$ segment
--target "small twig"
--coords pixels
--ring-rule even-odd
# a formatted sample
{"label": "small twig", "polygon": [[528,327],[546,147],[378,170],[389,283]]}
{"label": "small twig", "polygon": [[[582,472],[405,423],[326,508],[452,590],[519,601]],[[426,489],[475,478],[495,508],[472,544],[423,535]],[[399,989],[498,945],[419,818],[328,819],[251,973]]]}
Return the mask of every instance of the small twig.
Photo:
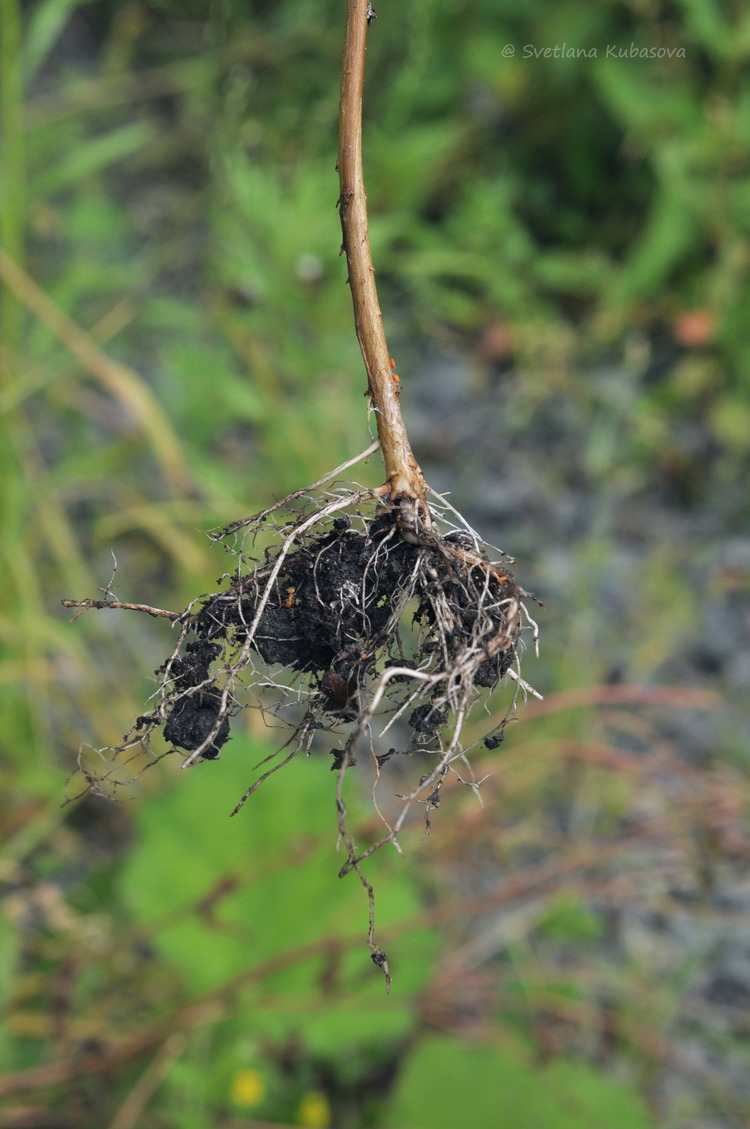
{"label": "small twig", "polygon": [[78,600],[64,599],[60,602],[64,607],[81,609],[78,614],[74,617],[73,622],[85,611],[91,609],[111,609],[132,610],[147,614],[154,617],[166,618],[172,621],[180,620],[183,614],[153,607],[148,605],[108,599],[98,600],[90,599]]}

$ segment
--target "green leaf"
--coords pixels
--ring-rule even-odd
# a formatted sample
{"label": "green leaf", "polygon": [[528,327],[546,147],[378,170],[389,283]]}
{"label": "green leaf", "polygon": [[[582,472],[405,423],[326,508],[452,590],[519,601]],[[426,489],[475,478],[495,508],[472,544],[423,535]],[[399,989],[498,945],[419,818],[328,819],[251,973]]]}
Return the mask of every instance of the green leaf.
{"label": "green leaf", "polygon": [[655,200],[645,229],[636,243],[631,254],[620,275],[619,284],[613,288],[617,300],[646,299],[656,293],[670,274],[699,241],[701,228],[693,208],[681,198],[680,194],[664,189]]}
{"label": "green leaf", "polygon": [[155,126],[142,120],[113,129],[97,137],[81,140],[70,149],[61,154],[56,163],[44,171],[37,171],[34,181],[34,197],[39,199],[75,184],[130,156],[144,147],[156,137]]}
{"label": "green leaf", "polygon": [[389,1123],[407,1129],[452,1129],[464,1123],[470,1110],[471,1129],[497,1129],[498,1125],[521,1129],[600,1129],[604,1126],[615,1126],[619,1129],[653,1129],[653,1124],[638,1097],[623,1084],[612,1080],[584,1064],[561,1059],[542,1069],[528,1064],[520,1047],[471,1046],[450,1037],[436,1037],[420,1044],[408,1062],[400,1080],[390,1112]]}
{"label": "green leaf", "polygon": [[[180,968],[190,993],[206,991],[262,962],[284,957],[277,970],[261,977],[265,1005],[256,1018],[259,1031],[281,1039],[292,1026],[322,1051],[358,1040],[401,1035],[409,1024],[408,994],[424,986],[435,947],[431,934],[414,930],[391,945],[387,926],[419,912],[419,902],[401,857],[379,853],[367,866],[367,876],[376,888],[377,939],[388,952],[395,984],[392,995],[386,998],[382,976],[374,970],[366,944],[368,905],[365,892],[354,874],[338,879],[342,856],[336,850],[335,778],[323,753],[297,758],[264,783],[233,820],[228,814],[256,775],[252,766],[268,754],[268,748],[237,736],[218,762],[201,764],[172,780],[170,789],[143,802],[138,819],[138,847],[126,862],[121,878],[121,893],[144,927],[152,930],[159,953]],[[320,976],[326,967],[342,987],[340,999],[331,991],[322,1006]],[[310,960],[301,949],[321,942],[321,949]],[[212,910],[201,912],[200,905],[208,897]]]}
{"label": "green leaf", "polygon": [[25,36],[24,47],[24,61],[27,78],[32,77],[42,64],[52,48],[72,13],[93,0],[44,0],[32,10]]}

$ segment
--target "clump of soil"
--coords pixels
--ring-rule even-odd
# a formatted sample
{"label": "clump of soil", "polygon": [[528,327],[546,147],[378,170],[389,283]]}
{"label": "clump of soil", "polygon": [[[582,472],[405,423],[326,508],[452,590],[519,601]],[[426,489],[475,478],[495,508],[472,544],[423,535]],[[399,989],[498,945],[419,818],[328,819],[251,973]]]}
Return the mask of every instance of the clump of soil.
{"label": "clump of soil", "polygon": [[[170,670],[174,689],[181,695],[173,706],[164,730],[164,738],[175,746],[192,752],[204,745],[202,756],[206,759],[216,759],[222,747],[229,737],[229,718],[222,715],[222,694],[214,687],[210,672],[210,665],[221,653],[221,645],[204,641],[195,641],[187,645],[184,658],[177,657],[173,659]],[[166,667],[162,667],[157,673],[163,673]]]}
{"label": "clump of soil", "polygon": [[[440,735],[455,710],[464,708],[479,688],[492,689],[513,665],[520,626],[519,615],[521,592],[508,569],[492,563],[467,534],[429,535],[420,546],[403,540],[393,508],[355,526],[348,517],[336,517],[327,529],[294,539],[289,552],[249,571],[233,573],[225,590],[204,598],[198,611],[184,621],[192,640],[160,670],[168,675],[164,735],[172,745],[205,759],[215,759],[229,736],[230,716],[237,706],[233,688],[239,674],[259,656],[267,666],[284,668],[289,675],[303,676],[308,707],[301,729],[308,737],[314,728],[331,728],[331,719],[361,721],[378,684],[382,687],[385,713],[404,715],[413,736],[400,751],[443,746]],[[354,759],[334,752],[334,767],[347,767]]]}
{"label": "clump of soil", "polygon": [[[394,526],[390,514],[374,520],[365,532],[354,530],[346,518],[337,518],[332,529],[290,553],[273,585],[251,644],[266,663],[283,665],[304,672],[328,672],[349,678],[358,676],[351,666],[351,656],[362,654],[366,645],[371,656],[384,643],[384,633],[415,565],[419,550],[394,535]],[[243,591],[214,596],[202,609],[195,623],[196,634],[207,640],[232,636],[235,645],[244,643],[263,594],[263,576],[242,584]]]}

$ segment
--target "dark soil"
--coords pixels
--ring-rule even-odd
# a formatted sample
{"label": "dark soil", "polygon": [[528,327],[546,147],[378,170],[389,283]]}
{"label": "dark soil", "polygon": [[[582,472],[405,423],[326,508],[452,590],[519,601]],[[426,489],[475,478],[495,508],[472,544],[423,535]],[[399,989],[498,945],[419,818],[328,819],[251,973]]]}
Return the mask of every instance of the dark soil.
{"label": "dark soil", "polygon": [[190,690],[196,691],[179,698],[173,707],[164,730],[164,739],[176,746],[189,751],[197,750],[219,724],[211,743],[202,755],[205,759],[215,759],[229,736],[229,721],[225,716],[219,720],[222,694],[211,685],[210,665],[219,655],[222,649],[218,644],[201,641],[196,641],[187,645],[185,657],[174,659],[170,667],[175,689],[181,693]]}
{"label": "dark soil", "polygon": [[[383,631],[394,610],[395,599],[414,568],[418,549],[395,536],[394,521],[389,514],[375,519],[365,534],[353,530],[346,519],[339,519],[336,527],[288,556],[262,617],[252,645],[267,663],[284,665],[305,672],[334,672],[347,678],[356,677],[354,656],[361,655],[365,641],[372,650],[383,644]],[[263,584],[253,584],[240,600],[219,595],[206,604],[195,627],[201,637],[211,639],[232,634],[235,644],[243,644],[257,610]]]}
{"label": "dark soil", "polygon": [[[226,658],[251,650],[267,664],[305,675],[314,689],[317,714],[353,719],[359,715],[368,685],[390,664],[413,669],[455,668],[466,689],[494,687],[514,662],[516,621],[507,622],[508,600],[521,594],[509,572],[491,564],[468,536],[452,533],[443,538],[433,534],[423,547],[408,543],[400,536],[395,509],[386,509],[356,528],[342,516],[288,554],[269,589],[273,558],[256,571],[231,578],[227,590],[207,597],[190,625],[197,638],[160,671],[170,679],[170,711],[163,735],[173,745],[192,753],[210,740],[200,756],[214,760],[229,737],[231,707],[222,708],[222,679],[227,672]],[[409,712],[408,722],[423,747],[449,722],[451,713],[442,681],[430,688],[429,699]],[[404,674],[393,680],[394,696],[403,701],[415,692],[414,680]],[[250,632],[262,606],[256,629]]]}

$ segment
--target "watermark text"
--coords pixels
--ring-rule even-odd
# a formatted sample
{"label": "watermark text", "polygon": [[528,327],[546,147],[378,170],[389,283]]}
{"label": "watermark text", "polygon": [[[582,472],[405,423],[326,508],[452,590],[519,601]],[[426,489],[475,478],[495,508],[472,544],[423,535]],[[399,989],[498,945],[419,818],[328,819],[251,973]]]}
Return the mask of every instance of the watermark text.
{"label": "watermark text", "polygon": [[633,43],[628,45],[616,44],[608,44],[590,47],[575,47],[564,42],[548,46],[541,46],[526,44],[520,47],[509,44],[502,49],[503,58],[511,58],[517,55],[525,59],[591,58],[636,59],[684,59],[686,55],[685,47],[644,46]]}

